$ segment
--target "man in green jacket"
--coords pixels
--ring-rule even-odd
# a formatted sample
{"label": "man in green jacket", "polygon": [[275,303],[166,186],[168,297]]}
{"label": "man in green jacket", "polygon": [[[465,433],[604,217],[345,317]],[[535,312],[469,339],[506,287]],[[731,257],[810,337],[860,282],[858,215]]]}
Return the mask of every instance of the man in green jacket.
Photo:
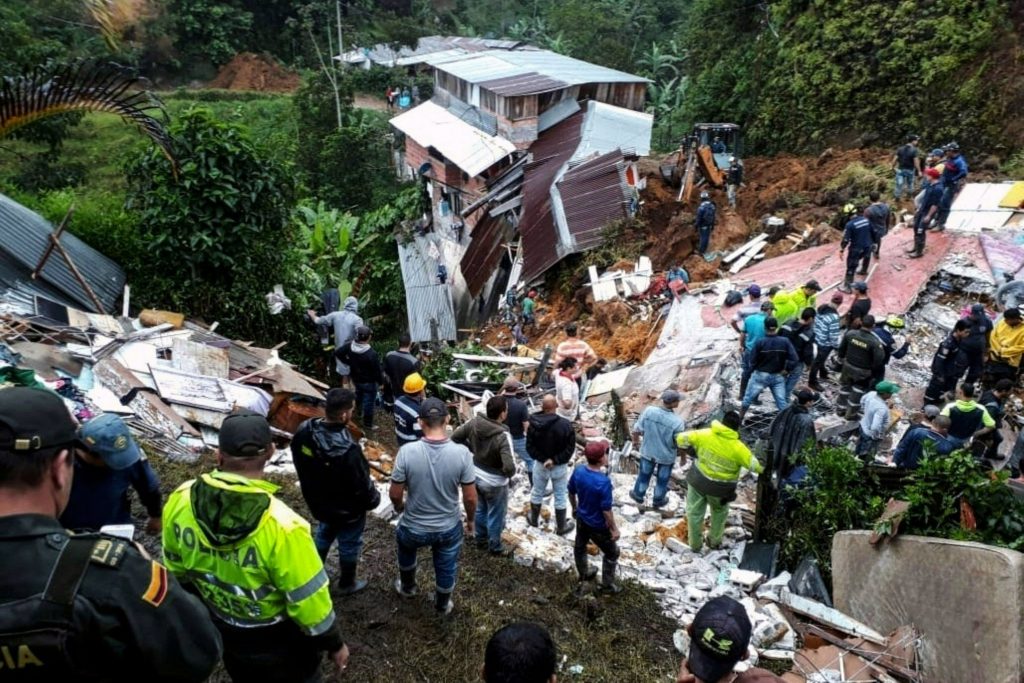
{"label": "man in green jacket", "polygon": [[704,517],[707,509],[711,508],[711,523],[707,541],[710,548],[714,549],[720,546],[728,514],[728,503],[736,498],[736,490],[742,469],[747,469],[759,474],[764,468],[739,439],[740,415],[734,411],[728,411],[720,422],[715,420],[710,428],[683,432],[676,437],[677,446],[694,450],[697,458],[687,474],[687,513],[689,545],[695,553],[702,550]]}
{"label": "man in green jacket", "polygon": [[771,298],[774,305],[774,316],[778,321],[780,327],[790,321],[795,320],[804,309],[809,307],[816,308],[816,295],[822,289],[818,282],[812,279],[800,287],[792,291],[780,291]]}
{"label": "man in green jacket", "polygon": [[342,672],[347,667],[348,650],[342,639],[329,592],[327,575],[311,536],[309,523],[273,495],[279,487],[263,479],[263,469],[274,451],[269,424],[262,415],[241,410],[224,419],[219,436],[218,469],[187,482],[171,494],[164,509],[163,550],[168,569],[181,580],[190,583],[209,610],[224,641],[224,665],[234,683],[320,683],[321,665],[325,651]]}

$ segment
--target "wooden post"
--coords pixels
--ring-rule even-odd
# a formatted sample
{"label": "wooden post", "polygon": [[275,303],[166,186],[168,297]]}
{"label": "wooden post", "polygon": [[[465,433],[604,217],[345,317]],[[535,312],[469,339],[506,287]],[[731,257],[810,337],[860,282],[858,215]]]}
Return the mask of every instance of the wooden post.
{"label": "wooden post", "polygon": [[63,257],[75,277],[82,286],[93,303],[98,313],[105,315],[106,313],[101,302],[80,272],[63,246],[59,241],[58,236],[52,234],[50,238],[54,247]]}
{"label": "wooden post", "polygon": [[56,231],[50,235],[50,242],[47,246],[37,266],[30,275],[33,280],[37,279],[42,269],[55,247],[56,241],[54,238],[58,239],[64,230],[75,210],[74,203],[69,208],[66,215],[59,225]]}

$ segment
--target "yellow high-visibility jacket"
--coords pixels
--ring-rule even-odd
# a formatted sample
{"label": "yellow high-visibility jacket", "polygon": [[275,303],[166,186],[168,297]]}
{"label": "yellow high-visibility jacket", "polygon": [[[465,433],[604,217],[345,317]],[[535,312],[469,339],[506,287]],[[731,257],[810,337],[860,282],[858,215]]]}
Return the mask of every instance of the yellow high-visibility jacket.
{"label": "yellow high-visibility jacket", "polygon": [[989,338],[989,348],[992,355],[1001,359],[1013,367],[1020,367],[1022,356],[1024,356],[1024,323],[1012,328],[1005,319],[1001,319],[994,327]]}
{"label": "yellow high-visibility jacket", "polygon": [[759,474],[764,467],[754,458],[749,448],[739,440],[739,436],[736,431],[715,420],[710,428],[683,432],[676,436],[676,443],[679,448],[692,446],[697,452],[697,467],[703,475],[712,480],[728,482],[737,481],[742,467]]}
{"label": "yellow high-visibility jacket", "polygon": [[772,299],[775,308],[772,314],[777,320],[780,326],[799,317],[803,310],[808,307],[814,308],[816,303],[816,295],[807,296],[802,286],[794,290],[789,292],[778,292]]}
{"label": "yellow high-visibility jacket", "polygon": [[163,551],[167,568],[181,580],[193,584],[212,613],[226,624],[246,628],[268,626],[290,619],[308,636],[320,636],[335,626],[335,615],[329,593],[328,577],[311,537],[309,523],[273,496],[279,487],[269,482],[247,478],[237,474],[215,471],[183,484],[169,496],[163,512]]}

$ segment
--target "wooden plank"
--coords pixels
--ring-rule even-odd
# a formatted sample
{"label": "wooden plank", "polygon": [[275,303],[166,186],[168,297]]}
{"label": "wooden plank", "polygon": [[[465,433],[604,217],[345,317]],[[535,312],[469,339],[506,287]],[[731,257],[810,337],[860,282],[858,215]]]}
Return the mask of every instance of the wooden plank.
{"label": "wooden plank", "polygon": [[531,358],[527,358],[508,356],[491,356],[457,353],[452,358],[479,363],[499,363],[526,366],[534,366],[538,364],[537,360]]}
{"label": "wooden plank", "polygon": [[787,590],[783,590],[780,595],[780,602],[789,607],[795,612],[811,618],[819,622],[845,633],[863,638],[868,641],[884,646],[888,643],[885,636],[866,625],[833,608],[828,607],[821,603],[792,593]]}
{"label": "wooden plank", "polygon": [[766,242],[762,242],[733,264],[729,271],[732,275],[737,273],[762,251],[766,248],[767,244]]}
{"label": "wooden plank", "polygon": [[722,261],[723,264],[727,264],[733,261],[739,257],[747,253],[752,249],[756,248],[756,245],[766,242],[768,238],[768,233],[762,233],[757,236],[724,257]]}

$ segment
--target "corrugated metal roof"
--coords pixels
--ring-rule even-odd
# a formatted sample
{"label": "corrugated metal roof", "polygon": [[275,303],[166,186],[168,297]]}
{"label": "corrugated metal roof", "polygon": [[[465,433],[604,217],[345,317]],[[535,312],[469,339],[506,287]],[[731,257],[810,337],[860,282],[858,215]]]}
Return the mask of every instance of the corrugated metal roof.
{"label": "corrugated metal roof", "polygon": [[489,81],[533,74],[544,79],[537,84],[544,89],[527,91],[518,93],[545,92],[550,81],[559,81],[569,85],[580,85],[588,83],[649,83],[649,79],[586,62],[545,50],[533,50],[511,51],[489,50],[483,52],[443,57],[428,56],[424,61],[435,68],[471,83],[480,84]]}
{"label": "corrugated metal roof", "polygon": [[460,269],[472,296],[477,297],[493,274],[505,250],[504,245],[511,233],[511,228],[503,217],[494,217],[486,213],[474,228],[470,236],[471,240],[460,262]]}
{"label": "corrugated metal roof", "polygon": [[1010,183],[968,183],[962,189],[953,202],[946,224],[948,229],[970,232],[979,232],[983,230],[993,230],[1003,227],[1013,215],[1013,209],[1000,207],[1001,200],[1014,185]]}
{"label": "corrugated metal roof", "polygon": [[530,149],[533,159],[525,170],[523,186],[523,203],[520,224],[520,232],[523,242],[523,281],[531,282],[560,260],[566,253],[562,247],[558,229],[553,219],[551,193],[556,176],[571,157],[579,143],[583,114],[578,112],[541,134]]}
{"label": "corrugated metal roof", "polygon": [[538,116],[538,133],[541,133],[567,118],[581,109],[579,102],[573,98],[569,97],[562,100]]}
{"label": "corrugated metal roof", "polygon": [[440,284],[437,280],[437,260],[431,256],[431,244],[440,255],[440,247],[434,242],[440,238],[429,235],[423,237],[417,236],[413,241],[406,243],[398,242],[399,259],[406,293],[406,304],[410,335],[413,341],[425,342],[432,340],[432,320],[436,324],[438,339],[443,340],[456,340],[457,332],[450,286],[451,278],[449,274],[448,284]]}
{"label": "corrugated metal roof", "polygon": [[516,149],[512,143],[502,137],[490,135],[467,123],[432,101],[428,101],[392,119],[389,123],[425,147],[433,147],[445,157],[471,176],[476,176],[497,162],[513,153]]}
{"label": "corrugated metal roof", "polygon": [[445,108],[456,117],[491,136],[497,136],[497,119],[495,115],[461,101],[454,97],[442,98],[435,94],[434,102]]}
{"label": "corrugated metal roof", "polygon": [[567,88],[570,84],[560,80],[551,78],[535,72],[528,73],[482,81],[478,85],[500,96],[516,96],[548,92]]}
{"label": "corrugated metal roof", "polygon": [[[23,269],[23,281],[30,283],[29,275],[37,265],[48,245],[54,227],[41,216],[0,193],[0,252]],[[61,243],[82,275],[108,313],[114,311],[126,280],[125,273],[117,264],[83,242],[72,234],[66,232],[61,235]],[[94,304],[61,255],[55,252],[47,260],[40,274],[42,280],[64,296],[45,295],[63,301],[70,300],[77,308],[96,313]]]}
{"label": "corrugated metal roof", "polygon": [[584,162],[568,170],[557,184],[568,229],[573,241],[570,247],[572,251],[582,251],[600,245],[603,239],[603,232],[607,225],[628,216],[629,190],[624,177],[624,159],[621,150],[616,150]]}
{"label": "corrugated metal roof", "polygon": [[589,101],[581,134],[581,143],[573,157],[574,160],[589,157],[594,154],[603,155],[617,149],[643,156],[649,155],[653,123],[653,115],[595,101]]}
{"label": "corrugated metal roof", "polygon": [[503,40],[472,37],[450,36],[426,36],[418,39],[416,47],[402,46],[396,49],[390,44],[380,43],[370,47],[355,48],[335,57],[336,60],[354,64],[363,62],[367,59],[376,64],[402,66],[423,63],[425,56],[453,57],[488,50],[534,49],[522,41]]}

